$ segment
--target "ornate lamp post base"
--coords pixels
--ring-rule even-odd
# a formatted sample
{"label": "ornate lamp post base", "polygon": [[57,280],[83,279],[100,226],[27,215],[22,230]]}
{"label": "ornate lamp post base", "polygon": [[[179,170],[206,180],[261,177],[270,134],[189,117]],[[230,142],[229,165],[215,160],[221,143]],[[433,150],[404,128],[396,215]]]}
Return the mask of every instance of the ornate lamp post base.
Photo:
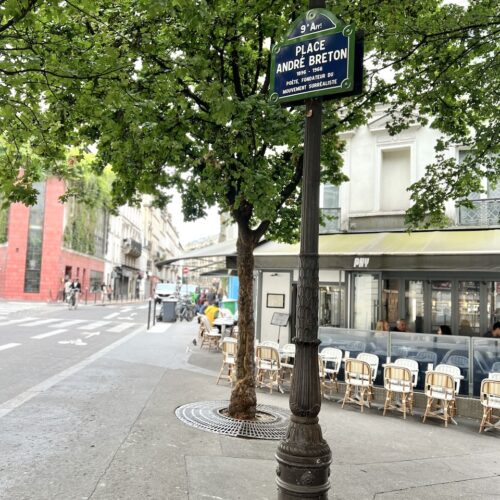
{"label": "ornate lamp post base", "polygon": [[277,470],[278,500],[314,499],[323,500],[328,498],[331,455],[330,448],[322,436],[322,432],[317,417],[301,417],[291,416],[286,438],[279,444],[276,457],[278,463]]}

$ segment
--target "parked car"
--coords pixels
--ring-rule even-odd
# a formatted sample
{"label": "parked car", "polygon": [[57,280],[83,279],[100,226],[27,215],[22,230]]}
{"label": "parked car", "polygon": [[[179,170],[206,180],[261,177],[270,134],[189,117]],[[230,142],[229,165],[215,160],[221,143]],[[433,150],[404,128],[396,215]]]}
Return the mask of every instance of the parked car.
{"label": "parked car", "polygon": [[177,299],[180,297],[188,296],[190,297],[192,293],[196,291],[197,285],[191,284],[162,283],[158,283],[155,288],[155,292],[154,295],[156,303],[160,303],[166,299]]}
{"label": "parked car", "polygon": [[176,283],[157,283],[154,294],[155,302],[160,304],[163,300],[171,298],[176,298],[178,295],[178,289]]}

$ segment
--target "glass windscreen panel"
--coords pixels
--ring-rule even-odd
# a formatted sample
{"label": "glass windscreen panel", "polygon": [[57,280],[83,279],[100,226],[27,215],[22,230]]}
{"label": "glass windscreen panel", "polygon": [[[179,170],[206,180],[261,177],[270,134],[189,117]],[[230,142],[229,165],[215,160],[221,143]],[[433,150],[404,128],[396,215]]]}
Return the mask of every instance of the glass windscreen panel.
{"label": "glass windscreen panel", "polygon": [[483,379],[489,377],[491,373],[500,373],[500,339],[490,338],[472,338],[473,352],[473,396],[480,396],[480,386]]}
{"label": "glass windscreen panel", "polygon": [[[379,362],[375,384],[383,386],[383,365],[387,360],[389,333],[382,331],[377,331],[339,328],[319,327],[318,334],[321,343],[319,347],[319,351],[327,347],[333,347],[341,349],[344,357],[356,358],[359,354],[364,353],[374,354],[379,358]],[[339,380],[343,380],[343,371],[341,371]]]}
{"label": "glass windscreen panel", "polygon": [[353,323],[354,329],[365,330],[375,329],[378,318],[379,284],[379,279],[378,275],[373,274],[353,274],[354,293],[353,310],[354,310],[353,319]]}
{"label": "glass windscreen panel", "polygon": [[476,336],[480,335],[480,281],[458,281],[458,292],[459,296],[458,309],[459,316],[458,321],[459,326],[458,335],[465,336]]}
{"label": "glass windscreen panel", "polygon": [[447,336],[427,334],[420,334],[400,332],[391,332],[391,345],[390,354],[392,362],[400,358],[407,358],[417,361],[419,367],[418,382],[416,388],[423,390],[426,371],[435,369],[441,364],[453,365],[459,368],[461,378],[457,378],[457,386],[459,386],[459,394],[464,395],[468,395],[469,373],[469,339],[455,336]]}
{"label": "glass windscreen panel", "polygon": [[434,334],[440,325],[451,325],[451,301],[452,281],[431,281],[431,330]]}
{"label": "glass windscreen panel", "polygon": [[405,306],[407,327],[410,332],[424,333],[424,285],[423,281],[415,281],[409,280],[405,282]]}

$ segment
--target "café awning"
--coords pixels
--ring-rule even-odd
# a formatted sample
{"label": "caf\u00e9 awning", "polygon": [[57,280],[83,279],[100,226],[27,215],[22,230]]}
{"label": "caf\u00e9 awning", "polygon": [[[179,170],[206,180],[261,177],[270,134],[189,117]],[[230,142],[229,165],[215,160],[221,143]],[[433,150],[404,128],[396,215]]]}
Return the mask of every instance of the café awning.
{"label": "caf\u00e9 awning", "polygon": [[236,256],[236,240],[232,239],[226,241],[195,249],[185,253],[162,261],[157,263],[157,266],[162,266],[171,264],[171,263],[183,260],[208,258],[213,257],[219,257]]}
{"label": "caf\u00e9 awning", "polygon": [[[342,233],[319,236],[319,254],[320,268],[354,270],[358,269],[377,270],[466,270],[500,271],[500,229],[480,229],[476,230],[453,230],[402,232],[364,233]],[[291,245],[266,241],[254,251],[256,268],[281,268],[298,267],[299,243]]]}

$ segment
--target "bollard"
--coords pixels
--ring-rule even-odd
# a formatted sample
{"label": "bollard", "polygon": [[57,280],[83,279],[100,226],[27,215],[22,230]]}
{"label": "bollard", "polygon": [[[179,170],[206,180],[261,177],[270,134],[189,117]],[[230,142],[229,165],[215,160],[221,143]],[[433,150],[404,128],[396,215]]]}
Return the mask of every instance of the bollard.
{"label": "bollard", "polygon": [[153,309],[153,327],[156,323],[156,300],[154,300]]}
{"label": "bollard", "polygon": [[88,289],[86,289],[85,292],[85,305],[87,305],[88,295]]}
{"label": "bollard", "polygon": [[151,309],[151,298],[149,298],[148,311],[147,329],[148,330],[150,329],[150,325]]}
{"label": "bollard", "polygon": [[94,292],[94,304],[98,303],[97,302],[97,292]]}

